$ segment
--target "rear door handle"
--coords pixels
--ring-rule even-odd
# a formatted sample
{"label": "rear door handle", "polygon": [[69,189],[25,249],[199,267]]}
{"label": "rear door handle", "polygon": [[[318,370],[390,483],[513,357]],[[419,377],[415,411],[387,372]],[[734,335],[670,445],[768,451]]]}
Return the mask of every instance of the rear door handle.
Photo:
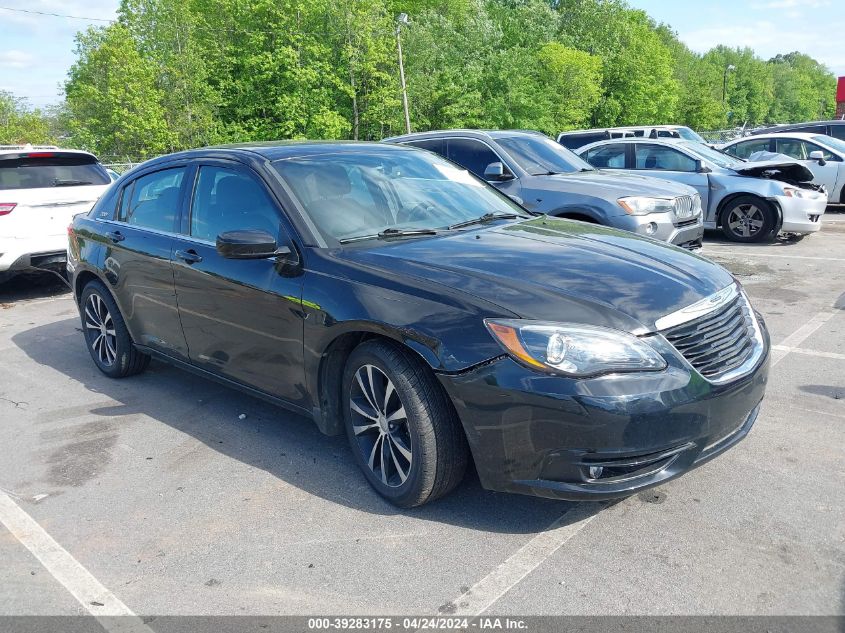
{"label": "rear door handle", "polygon": [[105,234],[112,242],[117,243],[123,241],[126,237],[119,231],[113,231]]}
{"label": "rear door handle", "polygon": [[186,251],[182,250],[178,250],[175,252],[175,256],[189,264],[201,262],[203,258],[199,255],[192,249]]}

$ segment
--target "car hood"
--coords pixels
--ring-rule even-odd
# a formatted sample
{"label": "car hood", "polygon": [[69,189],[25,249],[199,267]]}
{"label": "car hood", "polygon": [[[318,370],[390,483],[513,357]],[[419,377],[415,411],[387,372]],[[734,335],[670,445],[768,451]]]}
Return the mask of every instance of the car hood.
{"label": "car hood", "polygon": [[521,318],[600,325],[642,334],[654,330],[656,320],[712,294],[732,283],[733,277],[720,266],[704,258],[664,243],[597,225],[543,216],[529,220],[478,230],[456,232],[436,237],[375,244],[369,247],[343,249],[341,257],[388,271],[395,276],[409,275],[421,280],[454,288],[494,304]]}
{"label": "car hood", "polygon": [[813,172],[805,166],[799,163],[792,161],[772,160],[768,161],[747,162],[740,168],[734,168],[735,172],[744,176],[761,177],[775,180],[801,182],[811,182],[814,178]]}
{"label": "car hood", "polygon": [[695,190],[688,185],[658,178],[610,170],[595,170],[547,176],[536,176],[532,178],[534,188],[546,189],[570,193],[578,193],[615,200],[621,197],[636,195],[656,197],[672,197],[695,194]]}

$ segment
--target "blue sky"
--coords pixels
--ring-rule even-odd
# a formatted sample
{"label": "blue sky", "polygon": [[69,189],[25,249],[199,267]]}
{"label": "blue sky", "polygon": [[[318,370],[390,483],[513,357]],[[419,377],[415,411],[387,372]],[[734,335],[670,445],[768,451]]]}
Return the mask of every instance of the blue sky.
{"label": "blue sky", "polygon": [[[632,6],[643,9],[658,21],[670,24],[684,42],[694,50],[702,52],[719,43],[735,46],[751,46],[761,57],[768,58],[780,52],[803,51],[823,62],[838,75],[845,75],[845,47],[842,43],[842,35],[845,31],[845,0],[709,0],[705,3],[682,0],[628,0]],[[73,34],[89,25],[105,23],[0,10],[0,88],[27,98],[32,106],[43,106],[60,101],[61,85],[73,60]],[[107,20],[113,18],[119,0],[0,0],[0,6]]]}

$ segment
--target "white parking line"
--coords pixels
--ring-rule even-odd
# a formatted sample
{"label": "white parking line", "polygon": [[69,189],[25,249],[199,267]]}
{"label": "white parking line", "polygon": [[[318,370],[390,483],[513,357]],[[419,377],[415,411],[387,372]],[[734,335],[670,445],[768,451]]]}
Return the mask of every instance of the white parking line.
{"label": "white parking line", "polygon": [[114,633],[154,633],[134,613],[63,548],[5,492],[0,492],[0,521],[12,535],[34,555],[54,578],[65,587],[86,610],[97,618],[102,627]]}
{"label": "white parking line", "polygon": [[845,354],[812,350],[804,348],[795,347],[791,347],[783,345],[774,345],[771,349],[788,353],[794,353],[817,357],[839,360],[845,360]]}
{"label": "white parking line", "polygon": [[821,327],[837,313],[835,312],[822,311],[813,316],[810,320],[787,337],[777,345],[773,346],[771,366],[773,367],[781,361],[791,350],[799,345]]}
{"label": "white parking line", "polygon": [[525,545],[503,562],[493,571],[451,602],[455,610],[449,609],[449,615],[474,617],[480,615],[572,538],[590,522],[605,505],[600,503],[582,502],[573,507],[542,532],[533,537]]}

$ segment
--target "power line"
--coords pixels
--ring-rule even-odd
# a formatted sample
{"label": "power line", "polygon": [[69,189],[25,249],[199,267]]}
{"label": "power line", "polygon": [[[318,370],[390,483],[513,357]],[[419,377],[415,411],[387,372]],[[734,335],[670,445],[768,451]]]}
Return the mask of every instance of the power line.
{"label": "power line", "polygon": [[105,22],[109,23],[114,21],[113,19],[109,19],[77,16],[33,10],[0,6],[0,10],[5,10],[7,11],[41,15],[44,16],[56,17],[89,21]]}

